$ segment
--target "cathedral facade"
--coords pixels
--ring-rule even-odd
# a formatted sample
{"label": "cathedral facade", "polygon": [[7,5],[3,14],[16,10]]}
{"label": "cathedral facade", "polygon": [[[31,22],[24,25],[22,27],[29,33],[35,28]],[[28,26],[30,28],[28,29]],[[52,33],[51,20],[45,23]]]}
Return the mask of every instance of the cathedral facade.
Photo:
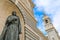
{"label": "cathedral facade", "polygon": [[[0,0],[0,36],[2,32],[5,25],[6,20],[9,15],[11,15],[12,11],[16,11],[16,13],[19,17],[20,18],[21,30],[21,34],[19,34],[20,40],[47,40],[49,39],[45,36],[43,34],[36,26],[37,21],[36,21],[34,17],[33,10],[34,5],[32,1],[33,0]],[[55,39],[57,40],[59,38]],[[51,37],[50,35],[49,37]],[[45,20],[45,19],[44,18],[44,20]],[[53,28],[53,30],[54,30],[54,29]],[[48,32],[48,34],[49,34],[49,33]],[[54,39],[54,38],[53,37],[53,39]],[[50,38],[50,40],[51,40],[51,39]]]}
{"label": "cathedral facade", "polygon": [[0,0],[0,20],[1,18],[0,23],[0,36],[2,32],[5,25],[6,20],[8,16],[12,14],[12,11],[16,11],[16,14],[19,16],[21,25],[21,34],[19,34],[20,38],[20,40],[40,40],[40,39],[44,40],[48,39],[40,32],[42,31],[39,31],[36,27],[36,21],[34,17],[32,9],[34,7],[34,3],[33,5],[32,0]]}

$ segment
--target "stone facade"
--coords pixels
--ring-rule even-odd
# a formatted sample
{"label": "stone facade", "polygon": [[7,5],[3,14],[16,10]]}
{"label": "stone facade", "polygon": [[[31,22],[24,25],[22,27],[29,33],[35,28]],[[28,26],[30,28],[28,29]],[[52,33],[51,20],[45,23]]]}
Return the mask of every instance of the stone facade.
{"label": "stone facade", "polygon": [[12,11],[16,11],[18,16],[19,16],[21,24],[21,29],[22,27],[21,34],[18,36],[20,36],[20,40],[47,40],[47,39],[42,33],[36,26],[36,21],[34,17],[32,9],[34,6],[32,3],[32,0],[0,0],[0,36],[5,25],[6,20],[9,15],[11,15]]}

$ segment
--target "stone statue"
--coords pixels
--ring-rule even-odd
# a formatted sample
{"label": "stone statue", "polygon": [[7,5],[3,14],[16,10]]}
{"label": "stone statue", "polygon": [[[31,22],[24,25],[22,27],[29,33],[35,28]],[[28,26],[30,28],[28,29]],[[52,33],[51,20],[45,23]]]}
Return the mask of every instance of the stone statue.
{"label": "stone statue", "polygon": [[19,40],[19,35],[21,32],[21,27],[19,17],[17,16],[15,10],[14,12],[13,10],[12,15],[10,15],[7,19],[6,23],[1,36],[0,40]]}

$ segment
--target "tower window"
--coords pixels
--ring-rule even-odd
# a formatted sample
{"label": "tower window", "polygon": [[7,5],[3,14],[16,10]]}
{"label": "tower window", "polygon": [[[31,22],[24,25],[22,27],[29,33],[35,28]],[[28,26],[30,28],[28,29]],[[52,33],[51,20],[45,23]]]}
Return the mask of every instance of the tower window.
{"label": "tower window", "polygon": [[46,23],[48,23],[48,20],[45,20]]}

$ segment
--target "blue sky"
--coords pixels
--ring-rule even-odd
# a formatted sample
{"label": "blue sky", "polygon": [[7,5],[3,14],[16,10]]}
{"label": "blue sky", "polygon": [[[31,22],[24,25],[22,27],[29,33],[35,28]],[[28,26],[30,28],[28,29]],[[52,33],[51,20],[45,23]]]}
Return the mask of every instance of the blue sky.
{"label": "blue sky", "polygon": [[43,11],[42,10],[40,11],[39,12],[35,6],[34,8],[33,11],[34,9],[34,14],[35,18],[37,21],[37,26],[44,34],[45,36],[46,34],[45,29],[43,23],[43,18],[42,20],[43,16]]}
{"label": "blue sky", "polygon": [[36,19],[38,23],[37,22],[37,26],[44,34],[45,36],[46,34],[45,29],[42,18],[43,18],[43,8],[45,12],[44,13],[49,16],[49,17],[52,21],[52,23],[58,32],[60,36],[60,0],[33,0],[33,1],[35,5],[34,10],[33,8],[35,19]]}
{"label": "blue sky", "polygon": [[33,7],[35,8],[33,9],[35,18],[37,21],[37,26],[43,33],[45,36],[47,34],[45,30],[45,28],[43,24],[43,18],[42,20],[43,16],[43,13],[44,15],[43,10],[39,11],[38,12],[37,7]]}

